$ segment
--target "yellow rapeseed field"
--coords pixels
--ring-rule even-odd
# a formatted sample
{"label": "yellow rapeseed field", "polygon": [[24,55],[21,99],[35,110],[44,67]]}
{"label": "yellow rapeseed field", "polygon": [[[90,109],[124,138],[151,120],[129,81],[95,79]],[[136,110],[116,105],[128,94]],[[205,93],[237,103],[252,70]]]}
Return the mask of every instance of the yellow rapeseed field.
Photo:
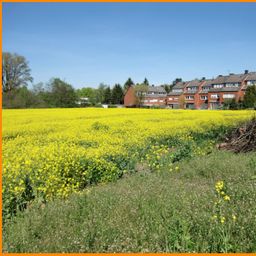
{"label": "yellow rapeseed field", "polygon": [[[34,110],[3,110],[3,193],[4,205],[10,206],[25,200],[29,200],[33,197],[48,199],[55,197],[66,197],[72,192],[78,192],[92,182],[106,182],[120,177],[129,167],[131,161],[143,156],[143,150],[149,146],[154,149],[154,143],[163,141],[176,137],[186,140],[190,140],[190,132],[203,133],[222,126],[227,127],[248,119],[252,116],[252,111],[205,111],[171,110],[122,109],[36,109]],[[168,147],[164,145],[164,150],[168,153]]]}

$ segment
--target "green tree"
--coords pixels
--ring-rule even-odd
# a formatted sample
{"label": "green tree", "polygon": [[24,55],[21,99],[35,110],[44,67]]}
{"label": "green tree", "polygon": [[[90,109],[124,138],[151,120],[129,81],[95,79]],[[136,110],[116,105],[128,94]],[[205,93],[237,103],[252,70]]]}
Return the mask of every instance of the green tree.
{"label": "green tree", "polygon": [[115,104],[121,104],[123,103],[123,99],[124,95],[123,90],[120,84],[115,84],[112,90],[112,103]]}
{"label": "green tree", "polygon": [[244,98],[244,104],[245,108],[256,108],[256,85],[252,85],[254,86],[248,86],[245,93]]}
{"label": "green tree", "polygon": [[88,100],[92,105],[96,104],[96,90],[95,88],[87,87],[83,87],[85,88],[77,89],[76,93],[78,98],[82,98],[84,97],[88,98]]}
{"label": "green tree", "polygon": [[35,93],[37,95],[44,92],[45,91],[44,84],[41,82],[40,82],[36,84],[33,84],[32,90],[34,94]]}
{"label": "green tree", "polygon": [[100,83],[100,84],[96,90],[95,89],[96,98],[95,96],[96,100],[96,103],[103,103],[104,101],[105,90],[107,87],[108,86],[103,83]]}
{"label": "green tree", "polygon": [[143,84],[149,86],[149,83],[146,77],[143,82]]}
{"label": "green tree", "polygon": [[228,99],[224,101],[223,105],[223,109],[226,109],[235,110],[239,109],[239,105],[237,101],[235,100],[237,99]]}
{"label": "green tree", "polygon": [[112,99],[112,95],[110,87],[109,86],[105,89],[104,96],[104,103],[109,104],[111,104]]}
{"label": "green tree", "polygon": [[77,96],[75,91],[73,87],[69,84],[65,82],[58,78],[55,78],[50,81],[49,86],[48,96],[49,96],[48,100],[50,100],[49,104],[54,107],[74,107],[76,106]]}
{"label": "green tree", "polygon": [[18,88],[22,86],[27,86],[28,82],[32,82],[33,80],[32,76],[30,75],[30,71],[31,71],[25,58],[25,57],[21,56],[17,54],[13,54],[8,52],[3,52],[2,57],[2,91],[4,92],[8,92]]}
{"label": "green tree", "polygon": [[171,86],[167,84],[164,84],[160,86],[163,87],[165,89],[166,93],[169,93],[171,90]]}
{"label": "green tree", "polygon": [[32,91],[28,90],[26,86],[22,86],[22,87],[17,88],[14,90],[12,90],[7,93],[3,93],[3,103],[2,101],[3,108],[27,108],[36,107],[38,104],[38,100],[36,96]]}
{"label": "green tree", "polygon": [[126,91],[130,86],[134,85],[134,83],[131,78],[127,78],[129,79],[125,82],[124,87],[124,91]]}
{"label": "green tree", "polygon": [[176,85],[177,83],[182,82],[182,78],[176,78],[172,83],[172,85]]}

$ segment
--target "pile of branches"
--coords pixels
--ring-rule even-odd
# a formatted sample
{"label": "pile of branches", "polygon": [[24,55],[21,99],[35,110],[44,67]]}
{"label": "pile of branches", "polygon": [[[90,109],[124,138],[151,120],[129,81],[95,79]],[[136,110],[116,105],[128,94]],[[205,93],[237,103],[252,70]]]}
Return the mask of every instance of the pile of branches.
{"label": "pile of branches", "polygon": [[245,124],[238,128],[237,128],[230,133],[225,139],[226,142],[217,145],[217,148],[231,151],[237,153],[243,152],[244,153],[252,151],[256,151],[256,117],[254,117],[254,118]]}

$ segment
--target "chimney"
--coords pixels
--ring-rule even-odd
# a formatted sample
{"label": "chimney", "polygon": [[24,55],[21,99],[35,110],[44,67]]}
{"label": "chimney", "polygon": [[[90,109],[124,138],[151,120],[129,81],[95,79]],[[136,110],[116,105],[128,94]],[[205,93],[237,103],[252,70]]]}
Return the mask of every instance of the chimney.
{"label": "chimney", "polygon": [[249,72],[249,70],[245,70],[244,74],[248,74]]}

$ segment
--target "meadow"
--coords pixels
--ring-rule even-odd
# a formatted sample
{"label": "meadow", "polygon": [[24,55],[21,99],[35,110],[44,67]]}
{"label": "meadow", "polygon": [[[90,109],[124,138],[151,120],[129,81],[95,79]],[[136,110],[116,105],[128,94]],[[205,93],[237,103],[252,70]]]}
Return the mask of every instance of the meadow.
{"label": "meadow", "polygon": [[[250,119],[253,115],[253,111],[208,111],[121,109],[37,109],[33,110],[3,110],[3,192],[4,250],[10,252],[75,252],[168,251],[252,251],[256,249],[251,243],[252,231],[249,235],[246,229],[243,234],[237,229],[236,218],[251,208],[251,200],[256,197],[249,177],[253,177],[255,170],[255,154],[250,154],[246,157],[223,154],[214,150],[215,143],[224,136],[227,131]],[[238,187],[247,186],[248,197],[234,185],[237,180],[241,183]],[[246,208],[239,207],[239,213],[234,200],[234,194]],[[255,208],[250,214],[246,228],[252,224]],[[241,247],[235,244],[243,237],[249,237]],[[210,236],[206,236],[209,222],[213,224]],[[65,240],[63,235],[69,232],[71,241]],[[201,235],[199,244],[195,240],[196,232]],[[43,235],[44,227],[48,230],[47,234],[48,238]],[[226,232],[223,228],[224,222],[229,228]],[[50,240],[55,240],[56,246],[52,244]],[[193,211],[186,216],[185,211]],[[210,167],[206,165],[207,161],[211,162]],[[58,240],[54,234],[59,234]],[[130,225],[124,227],[125,222]],[[213,238],[214,233],[218,238]],[[125,238],[127,231],[129,235]]]}

